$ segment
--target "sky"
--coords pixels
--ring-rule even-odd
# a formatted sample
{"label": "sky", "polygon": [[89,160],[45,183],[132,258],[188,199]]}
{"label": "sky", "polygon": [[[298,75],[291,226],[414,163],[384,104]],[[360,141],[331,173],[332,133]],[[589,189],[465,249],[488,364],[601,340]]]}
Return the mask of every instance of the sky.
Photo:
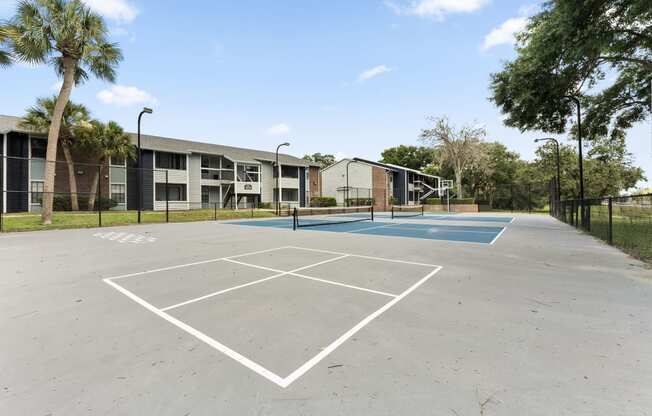
{"label": "sky", "polygon": [[[270,2],[263,0],[84,0],[106,19],[112,41],[119,43],[124,55],[115,85],[94,79],[74,89],[71,99],[86,105],[97,119],[118,121],[127,131],[136,131],[137,115],[143,106],[151,106],[155,112],[143,119],[143,133],[273,151],[281,141],[292,143],[286,152],[299,156],[317,152],[379,160],[382,150],[402,144],[417,145],[420,129],[429,127],[428,116],[448,116],[454,124],[485,124],[489,140],[501,142],[527,160],[534,159],[535,138],[549,135],[538,132],[525,132],[505,127],[499,110],[488,100],[490,74],[500,70],[505,61],[515,58],[513,35],[524,27],[527,17],[537,11],[537,1],[493,0],[291,0]],[[21,64],[0,71],[3,98],[0,102],[0,114],[21,116],[37,97],[55,94],[60,84],[53,70],[47,66],[31,67]],[[647,172],[651,180],[639,186],[652,186],[652,128],[649,120],[628,131],[628,147],[638,165]],[[10,17],[17,4],[15,0],[0,0],[0,19]]]}

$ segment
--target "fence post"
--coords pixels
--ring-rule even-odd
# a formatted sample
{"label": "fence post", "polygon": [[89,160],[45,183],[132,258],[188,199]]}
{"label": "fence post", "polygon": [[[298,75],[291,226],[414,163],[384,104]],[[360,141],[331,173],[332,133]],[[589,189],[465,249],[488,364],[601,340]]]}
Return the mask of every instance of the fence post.
{"label": "fence post", "polygon": [[530,213],[531,215],[532,209],[531,190],[531,184],[528,183],[528,213]]}
{"label": "fence post", "polygon": [[613,210],[612,197],[609,197],[608,200],[608,242],[611,246],[613,243]]}
{"label": "fence post", "polygon": [[102,174],[101,165],[99,165],[98,168],[98,188],[97,199],[98,213],[98,217],[99,227],[102,227],[102,191],[101,193],[102,185]]}
{"label": "fence post", "polygon": [[[4,200],[4,194],[5,194],[4,190],[0,190],[0,232],[1,234],[4,230],[3,226],[4,224],[3,225]],[[2,166],[1,164],[0,167]]]}
{"label": "fence post", "polygon": [[169,172],[170,171],[166,170],[166,180],[165,187],[166,207],[166,223],[170,222],[169,221],[169,189],[168,184],[169,186],[168,178]]}
{"label": "fence post", "polygon": [[214,220],[217,221],[217,209],[218,203],[214,203]]}
{"label": "fence post", "polygon": [[510,202],[511,212],[515,211],[514,210],[514,188],[513,184],[510,184],[510,196],[511,200]]}

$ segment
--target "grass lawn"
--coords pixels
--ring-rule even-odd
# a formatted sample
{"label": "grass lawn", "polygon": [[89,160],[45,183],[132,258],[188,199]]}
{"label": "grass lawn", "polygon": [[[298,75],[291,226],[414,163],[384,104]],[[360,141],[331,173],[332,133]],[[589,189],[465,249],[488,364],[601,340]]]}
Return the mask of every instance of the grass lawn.
{"label": "grass lawn", "polygon": [[[31,213],[3,214],[3,228],[4,232],[21,231],[30,231],[52,229],[86,228],[99,226],[99,217],[97,212],[54,212],[52,224],[47,226],[42,225],[40,221],[40,215]],[[169,211],[169,222],[215,221],[215,211],[211,209],[202,209],[198,210]],[[137,224],[137,211],[102,211],[102,226],[111,226]],[[271,217],[275,214],[269,210],[259,210],[243,209],[238,211],[232,210],[217,210],[217,220],[229,220],[234,219]],[[143,211],[141,215],[141,223],[166,223],[166,213],[162,211]]]}
{"label": "grass lawn", "polygon": [[[612,219],[613,227],[613,245],[620,248],[631,255],[647,262],[652,262],[652,209],[643,207],[620,207],[614,206]],[[593,235],[606,241],[608,240],[608,210],[606,206],[591,206],[591,228],[590,233]]]}

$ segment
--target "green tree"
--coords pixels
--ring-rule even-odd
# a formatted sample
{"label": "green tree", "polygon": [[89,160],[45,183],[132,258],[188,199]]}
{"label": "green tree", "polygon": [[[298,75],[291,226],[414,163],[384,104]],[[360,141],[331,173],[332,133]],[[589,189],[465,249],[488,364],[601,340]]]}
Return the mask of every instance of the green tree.
{"label": "green tree", "polygon": [[443,165],[448,165],[453,169],[454,173],[457,190],[457,198],[463,198],[463,176],[465,172],[477,158],[479,154],[479,144],[482,138],[486,137],[486,130],[482,127],[465,125],[458,129],[450,123],[447,117],[429,118],[433,125],[431,128],[423,129],[420,135],[420,140],[434,150],[438,150],[440,161]]}
{"label": "green tree", "polygon": [[48,135],[42,217],[43,224],[51,224],[52,218],[55,165],[60,128],[64,111],[74,85],[82,83],[92,74],[101,79],[111,81],[115,80],[115,68],[122,58],[121,52],[117,45],[109,42],[106,37],[107,29],[103,19],[80,0],[19,0],[15,17],[0,25],[0,32],[5,38],[5,42],[14,60],[35,64],[47,63],[53,66],[56,72],[64,80],[55,104]]}
{"label": "green tree", "polygon": [[465,181],[468,185],[470,192],[478,199],[487,200],[490,206],[494,207],[494,199],[499,191],[522,181],[521,175],[528,162],[521,160],[519,154],[508,150],[506,146],[497,142],[482,142],[478,144],[478,155],[473,162],[467,171],[465,177]]}
{"label": "green tree", "polygon": [[[67,168],[69,188],[71,195],[71,207],[73,211],[79,210],[76,176],[72,152],[75,142],[73,130],[89,120],[89,111],[84,105],[68,102],[63,113],[59,135],[59,139]],[[48,131],[52,122],[53,115],[56,104],[57,96],[46,98],[38,98],[35,106],[28,108],[20,124],[24,127],[36,131],[41,132]]]}
{"label": "green tree", "polygon": [[[129,136],[124,131],[116,122],[110,120],[107,124],[94,120],[75,129],[75,135],[77,139],[77,145],[78,149],[91,158],[98,161],[99,164],[103,166],[111,157],[117,157],[123,159],[134,159],[136,153]],[[93,169],[93,175],[91,179],[91,186],[89,200],[89,211],[94,209],[96,196],[100,180],[99,169]]]}
{"label": "green tree", "polygon": [[636,123],[640,122],[650,115],[650,73],[652,69],[652,8],[649,0],[549,0],[544,3],[540,13],[532,17],[525,31],[518,36],[517,58],[506,64],[502,71],[492,75],[492,99],[506,116],[504,124],[523,130],[541,130],[554,133],[564,133],[567,121],[575,109],[573,103],[564,98],[565,94],[576,96],[581,100],[585,121],[583,128],[583,136],[592,139],[611,134],[617,136]]}
{"label": "green tree", "polygon": [[435,155],[433,149],[425,146],[416,146],[400,145],[400,146],[389,148],[384,150],[381,155],[381,162],[388,163],[413,169],[418,170],[422,170],[435,162]]}
{"label": "green tree", "polygon": [[311,155],[306,155],[302,158],[305,160],[319,164],[321,168],[324,168],[331,165],[335,163],[335,156],[331,154],[315,153]]}

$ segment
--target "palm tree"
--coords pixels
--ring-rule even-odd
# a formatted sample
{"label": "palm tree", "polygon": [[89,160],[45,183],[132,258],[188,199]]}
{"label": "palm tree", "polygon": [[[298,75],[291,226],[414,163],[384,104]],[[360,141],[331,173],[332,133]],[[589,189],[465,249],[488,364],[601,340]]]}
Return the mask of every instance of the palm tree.
{"label": "palm tree", "polygon": [[457,198],[463,198],[463,191],[462,180],[465,170],[471,166],[473,162],[477,159],[481,149],[479,145],[480,141],[486,136],[486,131],[484,127],[472,126],[464,126],[457,130],[451,124],[447,117],[431,118],[428,119],[435,125],[429,129],[423,129],[420,135],[420,140],[425,144],[439,150],[440,159],[442,164],[446,164],[452,167],[454,171],[457,190]]}
{"label": "palm tree", "polygon": [[52,65],[59,76],[63,78],[63,83],[57,98],[49,127],[44,187],[42,218],[43,224],[50,224],[52,219],[55,165],[59,135],[63,114],[73,87],[88,79],[90,73],[101,79],[113,82],[115,78],[115,68],[122,58],[121,52],[117,45],[106,40],[107,28],[103,19],[80,0],[20,0],[14,17],[7,22],[0,25],[0,32],[5,38],[4,42],[9,48],[13,60],[34,64],[46,63]]}
{"label": "palm tree", "polygon": [[[73,132],[75,128],[89,121],[89,111],[84,105],[68,102],[64,110],[59,135],[61,146],[67,167],[69,187],[71,195],[71,207],[73,211],[79,210],[77,192],[77,185],[74,165],[72,155],[72,149],[75,143],[75,138]],[[48,130],[52,122],[52,118],[56,104],[57,96],[46,98],[39,98],[36,105],[28,109],[26,114],[21,122],[21,126],[32,130],[41,132]]]}
{"label": "palm tree", "polygon": [[9,66],[11,63],[11,56],[8,50],[5,50],[3,47],[7,40],[7,34],[5,29],[0,25],[0,66]]}
{"label": "palm tree", "polygon": [[[76,145],[82,152],[103,166],[110,157],[125,159],[134,159],[135,155],[135,149],[131,142],[130,138],[116,122],[110,121],[105,124],[97,120],[94,120],[89,123],[85,123],[75,129]],[[100,169],[93,169],[88,207],[89,210],[93,210],[95,206],[96,195],[100,180]]]}

